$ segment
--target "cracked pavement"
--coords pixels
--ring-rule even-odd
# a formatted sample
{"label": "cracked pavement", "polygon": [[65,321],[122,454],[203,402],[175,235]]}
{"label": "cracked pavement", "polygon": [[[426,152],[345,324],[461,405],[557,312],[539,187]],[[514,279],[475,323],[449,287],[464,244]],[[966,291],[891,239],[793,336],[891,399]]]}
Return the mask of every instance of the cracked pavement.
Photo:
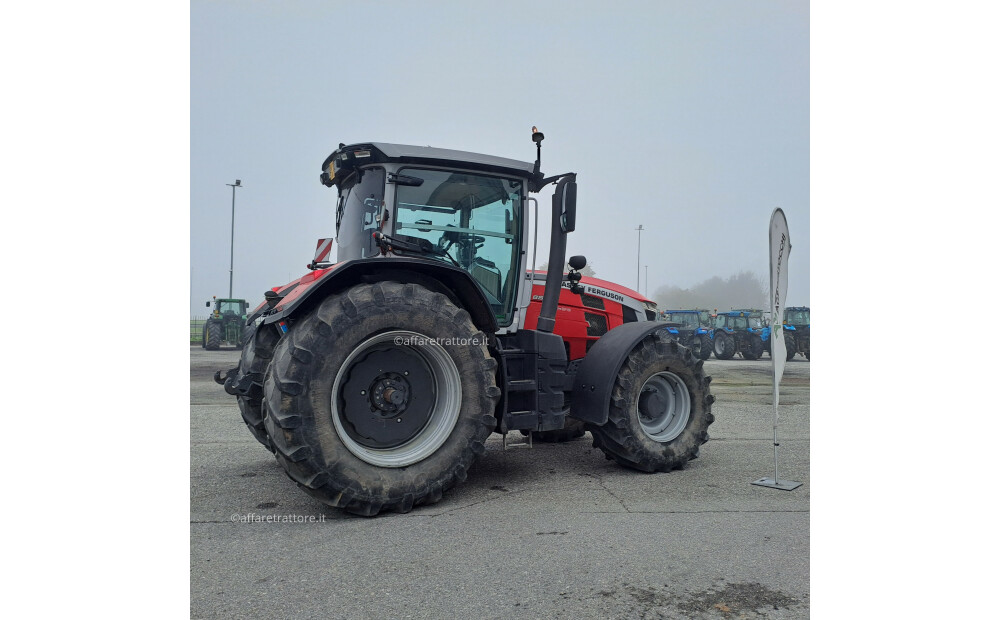
{"label": "cracked pavement", "polygon": [[495,434],[464,482],[445,494],[438,504],[367,520],[324,506],[298,489],[243,425],[235,400],[211,380],[212,372],[236,365],[238,351],[191,351],[191,617],[404,618],[475,617],[506,618],[804,618],[809,616],[809,363],[800,357],[786,364],[779,409],[779,476],[804,485],[790,492],[754,486],[749,482],[774,475],[770,359],[705,362],[716,399],[710,440],[687,469],[664,474],[645,474],[621,468],[591,446],[590,436],[565,443],[504,446]]}

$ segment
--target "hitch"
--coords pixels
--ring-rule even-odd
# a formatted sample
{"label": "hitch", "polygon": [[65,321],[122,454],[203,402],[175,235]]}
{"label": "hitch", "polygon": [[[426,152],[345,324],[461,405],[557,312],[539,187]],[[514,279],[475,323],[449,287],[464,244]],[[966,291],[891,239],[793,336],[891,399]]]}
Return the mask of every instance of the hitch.
{"label": "hitch", "polygon": [[235,367],[226,371],[223,376],[223,371],[217,371],[214,375],[214,380],[218,383],[224,386],[225,391],[230,395],[239,396],[244,396],[254,398],[259,397],[260,394],[254,390],[255,386],[258,390],[262,387],[260,383],[255,383],[251,374],[239,375],[239,368]]}

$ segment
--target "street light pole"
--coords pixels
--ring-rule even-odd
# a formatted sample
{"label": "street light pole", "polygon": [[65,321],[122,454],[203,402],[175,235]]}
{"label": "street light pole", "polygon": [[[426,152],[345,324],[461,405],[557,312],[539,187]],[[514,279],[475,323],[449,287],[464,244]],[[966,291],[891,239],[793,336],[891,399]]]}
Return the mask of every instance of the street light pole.
{"label": "street light pole", "polygon": [[636,230],[638,231],[637,258],[637,290],[640,286],[640,269],[641,237],[641,233],[643,229],[643,225],[641,223]]}
{"label": "street light pole", "polygon": [[232,208],[231,231],[231,259],[229,285],[229,298],[232,299],[233,297],[232,287],[233,283],[233,267],[234,245],[234,234],[235,212],[235,190],[237,187],[241,187],[241,182],[238,178],[234,184],[225,184],[233,188],[232,195]]}

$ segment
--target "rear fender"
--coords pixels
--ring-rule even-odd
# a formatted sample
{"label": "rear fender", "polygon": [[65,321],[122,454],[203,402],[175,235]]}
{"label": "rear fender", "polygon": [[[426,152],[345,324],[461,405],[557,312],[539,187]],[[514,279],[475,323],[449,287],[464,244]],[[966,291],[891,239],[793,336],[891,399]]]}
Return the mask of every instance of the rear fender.
{"label": "rear fender", "polygon": [[574,379],[572,400],[569,417],[598,425],[602,425],[607,422],[612,389],[619,371],[632,349],[648,335],[664,327],[663,322],[628,322],[609,331],[594,344],[580,365]]}
{"label": "rear fender", "polygon": [[360,283],[372,283],[380,281],[390,281],[419,284],[449,297],[454,303],[468,312],[477,328],[490,335],[495,334],[498,328],[497,321],[485,296],[470,274],[462,269],[441,263],[418,259],[392,257],[388,258],[360,259],[342,262],[325,269],[318,269],[289,284],[274,290],[280,296],[271,313],[264,317],[263,324],[275,324],[284,320],[292,320],[309,312],[328,296],[340,292]]}

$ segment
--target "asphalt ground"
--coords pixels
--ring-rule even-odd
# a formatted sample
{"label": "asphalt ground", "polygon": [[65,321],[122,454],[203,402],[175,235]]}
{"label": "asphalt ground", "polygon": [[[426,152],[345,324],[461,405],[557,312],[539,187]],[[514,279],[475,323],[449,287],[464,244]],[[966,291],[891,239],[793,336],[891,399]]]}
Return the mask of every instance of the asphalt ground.
{"label": "asphalt ground", "polygon": [[644,474],[618,466],[593,447],[589,436],[565,443],[503,448],[500,435],[493,435],[465,482],[447,492],[438,504],[372,518],[356,517],[325,506],[299,490],[243,425],[235,400],[211,379],[213,371],[237,365],[237,350],[208,351],[191,347],[191,615],[195,618],[267,617],[308,618],[806,618],[810,610],[809,362],[800,356],[786,364],[779,402],[779,477],[804,483],[797,490],[785,491],[750,485],[753,480],[774,476],[773,413],[770,360],[705,361],[716,399],[710,440],[686,469],[665,474]]}

